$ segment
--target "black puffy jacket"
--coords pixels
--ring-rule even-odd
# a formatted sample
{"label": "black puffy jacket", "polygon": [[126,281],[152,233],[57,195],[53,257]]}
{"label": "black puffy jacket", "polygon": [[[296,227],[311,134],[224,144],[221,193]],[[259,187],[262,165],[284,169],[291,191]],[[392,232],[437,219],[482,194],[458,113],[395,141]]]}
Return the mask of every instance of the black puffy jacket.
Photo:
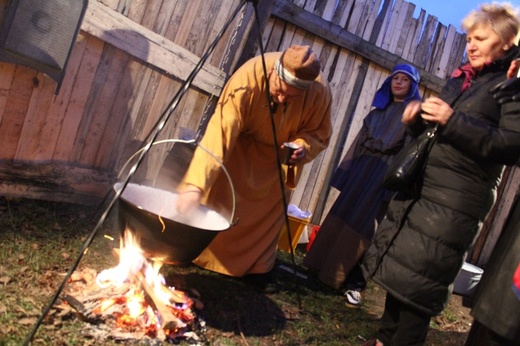
{"label": "black puffy jacket", "polygon": [[496,191],[504,166],[516,164],[520,157],[520,103],[508,103],[500,106],[488,91],[506,78],[506,72],[512,59],[520,54],[517,46],[508,51],[505,57],[485,67],[465,92],[461,93],[463,77],[450,79],[439,96],[453,107],[454,113],[446,125],[438,129],[439,136],[430,153],[423,177],[421,190],[412,197],[398,194],[390,204],[385,218],[378,228],[373,244],[366,252],[363,264],[363,270],[367,278],[371,278],[399,300],[431,315],[435,315],[442,311],[451,293],[452,284],[462,265],[467,251],[477,235],[485,218],[495,201]]}

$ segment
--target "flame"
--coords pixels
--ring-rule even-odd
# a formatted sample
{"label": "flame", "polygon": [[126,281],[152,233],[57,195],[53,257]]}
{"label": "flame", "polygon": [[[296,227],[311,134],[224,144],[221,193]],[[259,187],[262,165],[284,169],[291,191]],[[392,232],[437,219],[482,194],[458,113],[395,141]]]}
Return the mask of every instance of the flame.
{"label": "flame", "polygon": [[[132,232],[126,230],[120,243],[119,254],[119,261],[118,266],[101,271],[96,278],[96,282],[101,288],[131,286],[124,296],[104,300],[93,312],[99,314],[119,304],[123,307],[113,314],[116,316],[116,326],[122,328],[129,327],[133,328],[140,327],[147,335],[156,336],[161,326],[161,317],[148,302],[147,298],[151,299],[142,285],[147,286],[147,290],[152,290],[155,298],[160,300],[179,321],[179,327],[185,328],[187,323],[193,320],[194,316],[190,309],[193,305],[193,301],[184,293],[166,285],[166,280],[159,272],[163,262],[158,261],[150,263],[145,256]],[[181,328],[175,328],[171,330],[164,328],[165,335],[174,338],[178,336]]]}
{"label": "flame", "polygon": [[144,295],[142,291],[140,292],[129,291],[130,294],[128,296],[127,295],[126,306],[128,310],[128,315],[133,318],[135,319],[136,318],[145,312],[146,308],[145,304],[143,304],[145,301]]}

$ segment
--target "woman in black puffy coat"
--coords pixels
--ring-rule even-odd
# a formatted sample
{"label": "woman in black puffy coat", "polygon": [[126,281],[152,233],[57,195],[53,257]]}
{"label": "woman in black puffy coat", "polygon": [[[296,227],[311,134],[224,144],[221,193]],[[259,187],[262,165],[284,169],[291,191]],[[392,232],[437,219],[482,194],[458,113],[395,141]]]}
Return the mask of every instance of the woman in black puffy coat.
{"label": "woman in black puffy coat", "polygon": [[391,202],[385,217],[377,231],[372,246],[367,250],[363,264],[363,274],[387,290],[385,307],[375,345],[422,345],[425,341],[431,317],[442,311],[450,296],[453,282],[463,264],[467,250],[473,242],[494,202],[504,165],[514,165],[520,159],[520,103],[499,104],[488,90],[506,79],[506,73],[513,59],[520,57],[520,51],[515,42],[520,26],[520,18],[509,4],[482,5],[465,18],[462,25],[467,34],[467,55],[470,62],[454,72],[439,96],[409,104],[403,115],[403,121],[414,138],[429,126],[438,125],[438,138],[430,153],[423,176],[414,193],[398,193]]}

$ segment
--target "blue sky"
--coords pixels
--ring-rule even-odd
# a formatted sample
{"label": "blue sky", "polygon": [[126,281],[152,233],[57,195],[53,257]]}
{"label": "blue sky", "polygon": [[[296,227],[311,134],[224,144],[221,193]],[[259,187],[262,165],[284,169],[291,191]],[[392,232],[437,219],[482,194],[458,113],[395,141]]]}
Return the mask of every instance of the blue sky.
{"label": "blue sky", "polygon": [[[447,26],[450,24],[454,26],[461,33],[460,23],[465,16],[472,10],[477,8],[479,4],[492,2],[495,0],[407,0],[407,1],[416,5],[416,9],[414,17],[417,18],[422,7],[427,13],[436,16],[441,23]],[[520,0],[507,0],[514,6],[520,8]]]}

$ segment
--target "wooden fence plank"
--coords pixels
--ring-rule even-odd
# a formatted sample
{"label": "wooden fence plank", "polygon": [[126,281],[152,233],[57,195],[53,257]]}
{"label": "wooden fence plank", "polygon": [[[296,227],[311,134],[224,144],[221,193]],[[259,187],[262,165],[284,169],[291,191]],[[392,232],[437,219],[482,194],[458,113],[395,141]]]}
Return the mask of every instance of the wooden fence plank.
{"label": "wooden fence plank", "polygon": [[316,6],[317,0],[306,0],[305,3],[304,9],[309,12],[313,13]]}
{"label": "wooden fence plank", "polygon": [[295,5],[303,8],[305,6],[306,0],[293,0],[293,1]]}
{"label": "wooden fence plank", "polygon": [[413,61],[416,66],[424,70],[427,64],[433,36],[435,34],[437,22],[438,22],[437,17],[431,16],[433,15],[428,15],[423,33],[422,33],[420,42]]}
{"label": "wooden fence plank", "polygon": [[401,18],[402,24],[398,37],[398,41],[394,53],[401,56],[404,56],[404,52],[407,45],[407,39],[410,34],[414,32],[415,28],[413,18],[413,14],[415,10],[415,5],[405,1],[403,6],[406,7],[406,11],[402,11],[405,15]]}
{"label": "wooden fence plank", "polygon": [[334,15],[338,0],[327,0],[325,3],[324,10],[321,16],[321,18],[327,21],[331,21]]}
{"label": "wooden fence plank", "polygon": [[35,77],[34,76],[35,86],[32,91],[31,96],[22,126],[20,134],[20,138],[25,139],[18,143],[14,156],[13,161],[37,161],[42,158],[38,154],[40,144],[45,145],[45,137],[42,141],[42,134],[46,121],[46,116],[52,100],[52,96],[55,89],[55,82],[44,76],[42,72]]}
{"label": "wooden fence plank", "polygon": [[129,12],[130,6],[133,0],[119,0],[117,11],[118,12],[126,16]]}
{"label": "wooden fence plank", "polygon": [[451,68],[449,72],[448,68],[450,60],[451,51],[454,45],[457,33],[455,28],[451,24],[448,28],[445,40],[445,43],[443,47],[443,53],[441,58],[439,60],[435,70],[431,71],[439,76],[443,77],[449,74],[451,72]]}
{"label": "wooden fence plank", "polygon": [[6,104],[6,109],[8,109],[8,113],[4,114],[0,128],[0,133],[3,133],[0,137],[0,146],[2,149],[0,152],[0,159],[13,159],[20,141],[20,136],[25,119],[34,86],[34,79],[37,78],[38,72],[30,68],[22,66],[17,66],[14,72],[9,94]]}
{"label": "wooden fence plank", "polygon": [[337,4],[336,10],[332,19],[331,22],[341,27],[345,27],[346,24],[348,19],[348,14],[350,13],[351,9],[355,2],[355,0],[339,0]]}
{"label": "wooden fence plank", "polygon": [[[89,95],[93,87],[96,74],[96,67],[100,61],[104,44],[101,40],[89,35],[86,43],[85,49],[82,55],[82,62],[77,72],[77,76],[74,81],[73,91],[72,91],[56,144],[53,156],[54,161],[75,162],[74,156],[76,140]],[[79,51],[74,53],[81,54]]]}
{"label": "wooden fence plank", "polygon": [[391,5],[393,1],[394,0],[384,0],[383,5],[380,12],[379,12],[377,21],[381,24],[377,31],[377,38],[374,42],[377,47],[382,47],[383,42],[385,33],[385,29],[388,25],[389,20],[390,22],[391,10]]}
{"label": "wooden fence plank", "polygon": [[[74,89],[75,81],[77,77],[79,67],[88,41],[84,34],[80,33],[70,56],[66,73],[61,85],[59,94],[54,96],[47,95],[52,101],[46,115],[46,120],[41,135],[41,142],[39,148],[39,158],[46,160],[52,160],[55,153],[56,147],[60,134],[63,130],[63,124],[67,109],[71,103],[70,97]],[[69,146],[72,146],[73,141],[72,139]]]}
{"label": "wooden fence plank", "polygon": [[366,1],[356,1],[353,5],[352,11],[349,17],[347,25],[346,30],[355,34],[361,36],[364,30],[365,25],[364,20],[367,14],[370,10],[370,4]]}
{"label": "wooden fence plank", "polygon": [[174,42],[184,47],[188,41],[191,25],[195,20],[198,13],[198,9],[201,4],[201,0],[192,0],[190,4],[186,9],[182,17],[178,23],[178,27],[177,32],[175,36]]}
{"label": "wooden fence plank", "polygon": [[294,37],[296,33],[296,31],[298,27],[294,25],[290,24],[288,24],[284,30],[284,34],[281,41],[279,47],[280,45],[279,50],[282,51],[284,50],[291,45],[294,41]]}
{"label": "wooden fence plank", "polygon": [[176,8],[179,5],[180,1],[176,2],[172,5],[168,0],[163,0],[157,14],[152,27],[152,30],[156,33],[164,37],[166,36],[166,32],[171,23],[171,19]]}
{"label": "wooden fence plank", "polygon": [[13,81],[15,69],[16,69],[16,65],[9,63],[0,63],[0,74],[3,78],[0,78],[0,128],[6,113],[6,105],[8,101],[10,89]]}
{"label": "wooden fence plank", "polygon": [[95,72],[95,76],[92,83],[91,88],[78,129],[74,143],[73,157],[73,161],[91,167],[92,163],[91,157],[82,155],[84,150],[88,151],[90,146],[98,146],[98,141],[88,136],[97,133],[91,133],[91,127],[96,118],[98,102],[99,98],[104,96],[103,86],[107,80],[107,76],[110,70],[112,58],[116,54],[114,46],[105,45],[103,51],[100,62]]}
{"label": "wooden fence plank", "polygon": [[169,25],[164,35],[164,38],[176,43],[175,38],[179,29],[179,24],[184,16],[184,12],[188,9],[189,3],[186,1],[179,1],[175,3],[175,8],[173,9],[171,18],[169,20]]}
{"label": "wooden fence plank", "polygon": [[[281,19],[274,18],[271,22],[273,25],[268,41],[263,41],[268,43],[265,46],[265,51],[281,51],[280,43],[285,33],[286,26]],[[260,51],[256,51],[256,55],[260,54]],[[281,25],[278,23],[282,23]]]}
{"label": "wooden fence plank", "polygon": [[96,150],[94,145],[89,145],[90,152],[83,151],[83,155],[92,158],[93,167],[105,167],[108,169],[113,169],[117,160],[117,156],[121,154],[114,151],[118,141],[122,141],[126,139],[120,131],[124,126],[128,112],[127,108],[132,96],[132,92],[131,83],[128,82],[130,76],[127,75],[127,68],[130,58],[126,53],[121,52],[114,57],[114,62],[110,74],[113,77],[104,84],[106,89],[104,97],[100,99],[97,107],[96,116],[93,123],[95,127],[89,131],[96,133],[91,137],[94,141],[99,137],[99,143]]}
{"label": "wooden fence plank", "polygon": [[[136,150],[137,145],[131,136],[131,122],[128,114],[129,112],[128,107],[133,94],[132,84],[127,82],[123,83],[125,80],[124,78],[120,88],[118,88],[114,103],[105,127],[98,151],[96,154],[94,164],[95,167],[107,167],[108,170],[116,171],[120,161],[125,159],[125,149],[132,150]],[[130,64],[126,64],[125,72],[127,74]],[[128,74],[126,78],[130,78]]]}
{"label": "wooden fence plank", "polygon": [[457,68],[462,64],[465,59],[466,35],[456,35],[454,42],[451,48],[451,53],[449,57],[446,73],[450,74]]}
{"label": "wooden fence plank", "polygon": [[425,16],[425,12],[421,11],[418,19],[413,18],[411,24],[409,33],[408,33],[405,45],[403,49],[403,58],[409,61],[413,61],[413,59],[417,49],[417,42],[419,42],[420,34],[421,36]]}
{"label": "wooden fence plank", "polygon": [[427,70],[434,72],[434,73],[438,71],[438,67],[444,53],[444,48],[446,40],[445,38],[447,27],[439,23],[437,27],[433,42],[431,48],[431,52],[428,61],[427,66]]}
{"label": "wooden fence plank", "polygon": [[147,22],[143,22],[144,17],[147,12],[147,8],[149,4],[152,8],[157,1],[158,0],[149,0],[147,1],[132,1],[127,3],[126,7],[126,11],[124,12],[125,16],[133,22],[137,23],[150,30],[150,17]]}
{"label": "wooden fence plank", "polygon": [[403,29],[404,22],[407,12],[407,4],[402,0],[395,0],[395,2],[390,15],[390,19],[385,31],[385,35],[383,39],[381,47],[386,50],[395,54],[398,43],[400,37],[400,33]]}
{"label": "wooden fence plank", "polygon": [[[202,56],[206,51],[210,43],[215,40],[215,36],[210,38],[210,34],[214,31],[213,29],[215,25],[217,17],[204,15],[207,13],[216,13],[222,7],[219,2],[203,1],[198,10],[199,17],[197,18],[190,31],[188,44],[182,45],[187,48],[192,52],[200,56]],[[231,25],[220,40],[218,46],[221,47],[225,47],[231,33],[233,29],[233,25]],[[218,21],[219,26],[215,28],[218,33],[221,30],[224,24]],[[216,48],[213,54],[218,53]],[[228,16],[224,17],[227,21]]]}
{"label": "wooden fence plank", "polygon": [[379,9],[381,6],[382,0],[374,0],[373,5],[370,9],[365,20],[366,22],[364,30],[361,35],[362,38],[367,41],[372,42],[371,38],[373,30],[374,31],[378,15]]}
{"label": "wooden fence plank", "polygon": [[[240,32],[235,32],[238,30],[237,26],[242,15],[246,15],[240,12],[230,27],[226,32],[210,57],[209,62],[213,65],[222,68],[226,68],[223,64],[223,60],[226,55],[234,54],[235,50],[229,51],[229,40],[232,39],[232,35],[237,35],[234,40],[242,41],[243,37],[239,36]],[[214,21],[210,27],[207,35],[208,39],[200,41],[206,42],[205,50],[210,42],[214,41],[218,34],[222,29],[232,13],[232,11],[237,6],[236,1],[227,0],[223,2],[218,9],[215,9],[217,14],[214,17]],[[240,24],[243,26],[247,26],[247,19],[241,19],[244,21]],[[232,65],[232,61],[230,62],[224,62],[228,64],[227,69]],[[224,42],[228,44],[220,44]],[[233,57],[229,57],[233,60]]]}

